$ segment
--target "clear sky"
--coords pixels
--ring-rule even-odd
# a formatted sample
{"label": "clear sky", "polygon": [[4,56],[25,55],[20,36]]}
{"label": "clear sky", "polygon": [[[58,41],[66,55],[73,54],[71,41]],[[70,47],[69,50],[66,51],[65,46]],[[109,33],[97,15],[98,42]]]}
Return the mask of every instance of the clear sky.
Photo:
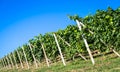
{"label": "clear sky", "polygon": [[120,5],[120,0],[0,0],[0,58],[1,58],[9,53],[13,51],[19,46],[28,42],[28,40],[32,38],[40,33],[43,34],[49,32],[57,31],[59,29],[64,29],[67,25],[75,23],[72,20],[71,22],[67,16],[68,14],[71,15],[77,14],[82,17],[83,17],[89,14],[94,14],[97,9],[105,9],[109,6],[113,8],[114,9],[118,8]]}

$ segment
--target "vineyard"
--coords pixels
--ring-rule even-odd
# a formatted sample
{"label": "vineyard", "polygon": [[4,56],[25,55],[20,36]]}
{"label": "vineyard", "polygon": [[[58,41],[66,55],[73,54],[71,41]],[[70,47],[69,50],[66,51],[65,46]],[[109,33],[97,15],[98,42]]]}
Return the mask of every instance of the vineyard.
{"label": "vineyard", "polygon": [[40,34],[32,39],[29,40],[28,43],[24,44],[24,45],[19,47],[15,50],[7,55],[0,59],[0,68],[11,69],[29,69],[33,67],[38,68],[42,67],[40,66],[45,66],[52,67],[53,64],[57,62],[59,62],[63,63],[63,66],[67,66],[66,62],[72,61],[79,58],[86,61],[90,59],[92,63],[91,64],[95,65],[96,63],[95,59],[94,61],[94,57],[95,57],[102,54],[102,55],[108,53],[113,53],[119,57],[120,57],[119,53],[120,47],[120,8],[115,9],[115,10],[109,7],[105,10],[97,10],[95,14],[86,16],[84,18],[80,17],[77,15],[71,16],[67,16],[71,19],[69,20],[74,20],[76,23],[76,25],[69,25],[63,30],[59,30],[56,32],[51,32],[44,34],[45,35]]}

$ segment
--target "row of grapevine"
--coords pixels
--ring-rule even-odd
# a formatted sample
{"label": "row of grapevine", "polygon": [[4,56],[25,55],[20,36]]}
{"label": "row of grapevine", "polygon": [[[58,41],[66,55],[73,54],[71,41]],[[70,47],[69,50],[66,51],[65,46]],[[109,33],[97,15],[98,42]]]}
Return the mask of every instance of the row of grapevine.
{"label": "row of grapevine", "polygon": [[[118,51],[120,48],[119,49],[120,43],[120,8],[118,8],[115,10],[114,10],[111,8],[109,6],[107,10],[97,10],[96,14],[92,15],[89,15],[83,18],[82,18],[77,15],[73,16],[69,16],[70,19],[76,21],[76,22],[81,24],[80,27],[76,25],[72,25],[66,26],[68,27],[63,30],[59,30],[56,32],[46,33],[45,35],[39,34],[39,35],[34,37],[33,39],[29,40],[28,44],[24,44],[22,47],[18,47],[15,51],[7,55],[0,60],[0,65],[2,65],[4,67],[12,67],[16,66],[17,68],[21,66],[22,69],[25,65],[23,64],[27,63],[27,67],[29,68],[29,65],[35,64],[36,68],[39,66],[38,63],[45,62],[45,60],[49,68],[50,65],[49,64],[57,61],[61,58],[63,62],[64,65],[66,65],[65,62],[66,61],[69,60],[74,60],[75,56],[79,54],[80,54],[81,57],[86,60],[87,59],[83,56],[81,55],[88,55],[89,52],[90,57],[91,55],[90,50],[93,52],[95,50],[99,50],[99,52],[107,52],[111,50],[113,50],[113,52],[119,56],[120,56],[116,51]],[[92,61],[93,61],[92,57],[91,57]],[[89,51],[88,48],[90,48],[90,49]],[[88,46],[85,45],[89,44],[88,45]],[[65,61],[63,60],[65,59]],[[87,50],[86,48],[87,47]]]}

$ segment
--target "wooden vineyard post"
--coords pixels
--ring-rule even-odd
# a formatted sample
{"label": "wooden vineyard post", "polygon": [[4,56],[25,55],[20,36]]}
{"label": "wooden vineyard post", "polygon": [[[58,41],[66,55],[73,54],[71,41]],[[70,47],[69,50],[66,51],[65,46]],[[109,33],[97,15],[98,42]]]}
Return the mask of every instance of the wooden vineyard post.
{"label": "wooden vineyard post", "polygon": [[[61,37],[58,35],[57,36],[70,47],[71,45]],[[83,56],[81,55],[83,54],[79,54],[79,56],[85,60],[86,61],[87,61],[85,57]]]}
{"label": "wooden vineyard post", "polygon": [[7,63],[9,67],[10,69],[11,67],[8,57],[6,56]]}
{"label": "wooden vineyard post", "polygon": [[57,35],[59,38],[69,46],[71,46],[71,45],[58,35]]}
{"label": "wooden vineyard post", "polygon": [[66,66],[65,61],[62,54],[61,49],[58,42],[57,38],[55,34],[53,34],[58,48],[62,61],[64,66]]}
{"label": "wooden vineyard post", "polygon": [[86,39],[83,37],[84,42],[88,52],[90,57],[93,64],[94,66],[95,63],[92,55],[88,44]]}
{"label": "wooden vineyard post", "polygon": [[6,58],[4,58],[3,61],[5,61],[6,68],[8,68],[7,61],[6,63]]}
{"label": "wooden vineyard post", "polygon": [[[88,44],[86,39],[85,39],[83,35],[82,36],[83,39],[88,52],[91,60],[94,66],[95,62],[92,55]],[[83,26],[85,25],[81,23],[77,20],[76,20],[78,27],[80,31],[82,30],[81,26],[85,27]]]}
{"label": "wooden vineyard post", "polygon": [[2,59],[4,69],[5,67],[6,69],[6,65],[4,59]]}
{"label": "wooden vineyard post", "polygon": [[18,69],[17,61],[16,61],[14,53],[12,53],[15,64],[17,69]]}
{"label": "wooden vineyard post", "polygon": [[[36,63],[40,64],[39,60],[37,59],[36,58]],[[33,48],[35,47],[31,44],[30,43],[31,47],[33,47]],[[39,66],[39,65],[38,64],[38,66]]]}
{"label": "wooden vineyard post", "polygon": [[29,70],[29,66],[28,62],[24,49],[24,47],[22,47],[23,52],[26,62],[28,68]]}
{"label": "wooden vineyard post", "polygon": [[113,49],[112,50],[119,58],[120,56],[120,54]]}
{"label": "wooden vineyard post", "polygon": [[48,60],[44,47],[42,42],[41,44],[43,51],[46,61],[48,68],[50,66]]}
{"label": "wooden vineyard post", "polygon": [[88,60],[81,54],[78,55],[86,61]]}
{"label": "wooden vineyard post", "polygon": [[3,57],[3,61],[6,68],[7,68],[7,65],[5,60],[4,59]]}
{"label": "wooden vineyard post", "polygon": [[14,68],[14,65],[11,57],[9,53],[9,58],[13,68]]}
{"label": "wooden vineyard post", "polygon": [[22,63],[20,55],[18,51],[16,50],[20,63],[22,68],[23,68],[23,63]]}
{"label": "wooden vineyard post", "polygon": [[8,66],[6,60],[6,58],[2,59],[5,61],[6,69]]}
{"label": "wooden vineyard post", "polygon": [[[120,54],[113,49],[111,48],[114,53],[119,57],[120,57]],[[106,47],[107,45],[101,38],[100,40]]]}
{"label": "wooden vineyard post", "polygon": [[1,59],[2,65],[4,69],[6,67],[3,59]]}
{"label": "wooden vineyard post", "polygon": [[6,68],[7,68],[7,65],[5,60],[4,59],[3,57],[3,61]]}
{"label": "wooden vineyard post", "polygon": [[33,57],[36,68],[38,68],[38,67],[35,56],[33,53],[32,48],[30,43],[29,46],[32,54],[32,58]]}

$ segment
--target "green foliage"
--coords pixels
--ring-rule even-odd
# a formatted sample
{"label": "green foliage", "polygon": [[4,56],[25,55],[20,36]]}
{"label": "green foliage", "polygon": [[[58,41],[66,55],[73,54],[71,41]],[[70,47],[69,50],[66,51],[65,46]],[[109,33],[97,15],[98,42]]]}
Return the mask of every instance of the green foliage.
{"label": "green foliage", "polygon": [[[79,15],[72,16],[68,16],[70,19],[75,21],[77,20],[81,22],[86,26],[84,27],[82,27],[82,31],[79,31],[77,25],[69,25],[63,30],[59,30],[56,32],[54,32],[55,34],[58,35],[70,44],[72,46],[68,46],[57,36],[57,37],[59,43],[63,54],[66,58],[67,59],[72,59],[76,53],[86,53],[87,51],[84,44],[82,37],[82,35],[83,33],[88,42],[89,46],[92,51],[95,50],[100,50],[102,52],[109,51],[111,47],[112,48],[118,50],[120,49],[120,15],[120,8],[118,8],[115,10],[114,10],[111,8],[109,6],[107,10],[97,10],[95,14],[93,15],[89,15],[83,18],[78,16]],[[56,61],[59,56],[59,52],[54,38],[53,33],[47,33],[43,35],[41,34],[39,35],[34,37],[33,39],[29,40],[29,42],[32,46],[32,49],[35,56],[37,60],[42,61],[44,58],[44,56],[42,48],[41,43],[43,43],[46,53],[48,57],[51,61]],[[30,49],[28,44],[24,44],[23,46],[28,60],[29,62],[33,62],[35,60],[32,57]],[[25,60],[21,47],[20,47],[17,49],[20,54],[22,61],[26,61]],[[18,64],[19,63],[20,63],[18,56],[16,51],[14,51],[15,56]],[[93,33],[93,34],[91,33],[92,31]]]}

